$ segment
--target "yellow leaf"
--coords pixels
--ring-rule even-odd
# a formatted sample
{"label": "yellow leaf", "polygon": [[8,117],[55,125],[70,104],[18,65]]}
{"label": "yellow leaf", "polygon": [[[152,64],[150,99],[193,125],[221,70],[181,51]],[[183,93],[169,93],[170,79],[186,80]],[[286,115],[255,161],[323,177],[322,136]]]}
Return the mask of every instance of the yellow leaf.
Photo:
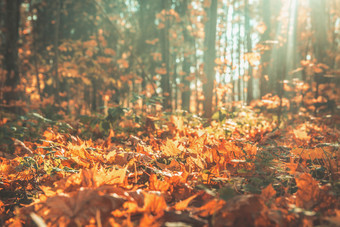
{"label": "yellow leaf", "polygon": [[206,134],[203,134],[203,135],[195,139],[191,144],[188,150],[189,150],[189,152],[197,154],[202,153],[206,139]]}
{"label": "yellow leaf", "polygon": [[175,143],[171,140],[168,139],[165,144],[161,148],[162,154],[164,154],[166,156],[177,156],[182,153],[181,152],[177,147]]}

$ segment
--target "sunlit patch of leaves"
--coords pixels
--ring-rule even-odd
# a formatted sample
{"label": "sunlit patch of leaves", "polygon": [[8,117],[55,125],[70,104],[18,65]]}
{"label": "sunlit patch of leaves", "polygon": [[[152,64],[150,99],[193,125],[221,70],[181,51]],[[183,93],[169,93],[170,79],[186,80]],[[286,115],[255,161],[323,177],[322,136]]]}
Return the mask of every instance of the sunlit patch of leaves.
{"label": "sunlit patch of leaves", "polygon": [[[108,115],[96,117],[84,116],[79,120],[78,126],[73,122],[72,128],[65,123],[54,121],[37,114],[30,115],[31,118],[2,123],[3,130],[7,130],[23,121],[27,128],[18,128],[24,132],[22,138],[13,132],[9,137],[13,142],[13,154],[2,152],[0,175],[0,191],[5,199],[0,204],[1,217],[8,225],[21,222],[27,225],[42,223],[52,226],[60,224],[71,225],[107,224],[119,226],[152,224],[165,225],[184,223],[191,226],[220,225],[234,226],[239,225],[292,226],[304,223],[334,223],[338,208],[339,170],[339,147],[335,136],[338,132],[307,122],[283,129],[277,128],[251,111],[246,109],[229,113],[222,110],[215,114],[216,120],[210,122],[185,112],[178,112],[172,115],[162,114],[155,116],[141,116],[137,119],[134,112],[120,107],[108,109]],[[140,125],[134,131],[125,126],[127,120]],[[321,138],[324,130],[334,137]],[[28,137],[31,130],[37,132],[36,137]],[[21,208],[14,213],[14,206],[29,205]],[[310,141],[316,135],[320,137],[317,141]],[[87,130],[89,139],[85,134]]]}

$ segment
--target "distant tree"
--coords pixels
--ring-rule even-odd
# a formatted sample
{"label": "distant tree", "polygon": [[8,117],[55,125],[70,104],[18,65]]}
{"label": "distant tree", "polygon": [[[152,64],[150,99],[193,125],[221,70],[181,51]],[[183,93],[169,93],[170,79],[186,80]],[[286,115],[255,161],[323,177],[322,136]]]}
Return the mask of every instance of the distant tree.
{"label": "distant tree", "polygon": [[204,52],[204,69],[203,90],[205,98],[203,105],[204,107],[204,116],[211,119],[212,113],[212,108],[213,92],[215,77],[215,68],[214,70],[215,65],[216,51],[215,49],[216,45],[216,35],[217,13],[217,6],[218,0],[212,0],[209,7],[205,8],[206,13],[207,15],[207,19],[205,25],[205,29]]}
{"label": "distant tree", "polygon": [[182,66],[182,70],[184,74],[181,78],[181,83],[183,86],[182,90],[181,95],[182,106],[181,107],[183,110],[190,111],[190,102],[191,90],[190,85],[191,83],[189,79],[191,73],[190,69],[193,64],[191,58],[190,51],[195,48],[193,47],[195,44],[194,39],[191,35],[187,29],[187,23],[190,23],[187,18],[190,18],[190,15],[188,15],[188,9],[189,1],[187,0],[183,0],[185,1],[179,1],[176,6],[176,10],[181,18],[183,38],[184,40],[183,57]]}
{"label": "distant tree", "polygon": [[[245,26],[247,46],[247,52],[250,53],[252,52],[252,42],[251,37],[250,18],[250,11],[249,0],[245,0]],[[252,73],[253,71],[252,66],[253,65],[249,64],[248,71],[248,78],[249,76],[247,87],[247,102],[249,105],[253,98],[253,77]]]}
{"label": "distant tree", "polygon": [[61,0],[55,0],[55,7],[54,7],[56,11],[55,14],[55,21],[54,42],[54,57],[53,61],[54,65],[53,64],[54,72],[54,83],[55,93],[54,91],[55,102],[59,104],[60,102],[59,91],[60,93],[60,87],[59,68],[59,39],[60,41],[59,32],[60,25],[61,9]]}
{"label": "distant tree", "polygon": [[241,11],[242,10],[241,7],[242,2],[240,1],[238,1],[238,6],[237,10],[238,18],[237,28],[238,26],[237,39],[237,64],[238,62],[237,71],[238,76],[237,81],[237,91],[238,101],[242,101],[243,96],[242,85],[243,80],[243,76],[241,72],[241,67],[243,55],[241,51],[242,51],[242,47],[243,37],[241,36],[242,30]]}
{"label": "distant tree", "polygon": [[190,86],[190,81],[186,79],[188,78],[186,77],[190,75],[190,58],[187,56],[185,56],[183,62],[183,64],[182,69],[185,74],[185,75],[182,79],[183,89],[181,97],[182,101],[182,109],[188,111],[190,111],[190,97],[191,93]]}
{"label": "distant tree", "polygon": [[326,5],[326,1],[312,0],[310,0],[312,26],[314,31],[314,37],[313,48],[315,56],[315,57],[319,63],[326,63],[326,65],[329,61],[329,58],[327,53],[329,47],[328,34],[327,18]]}
{"label": "distant tree", "polygon": [[5,87],[3,95],[3,100],[5,101],[5,105],[9,109],[13,111],[18,112],[19,108],[14,108],[13,104],[14,101],[19,99],[20,92],[18,86],[20,82],[18,55],[19,28],[21,0],[6,0],[5,3],[5,39],[4,64],[6,72]]}
{"label": "distant tree", "polygon": [[268,91],[268,84],[269,70],[271,45],[269,43],[271,36],[272,29],[271,22],[271,1],[269,0],[261,0],[261,8],[262,8],[261,12],[264,28],[265,30],[261,36],[261,44],[265,47],[262,53],[261,62],[261,68],[260,87],[260,96],[263,97]]}
{"label": "distant tree", "polygon": [[139,74],[140,74],[142,79],[141,88],[141,93],[145,95],[149,92],[147,92],[147,85],[151,83],[154,87],[154,81],[151,81],[152,76],[152,72],[154,72],[156,67],[156,62],[152,55],[154,53],[158,51],[156,43],[151,43],[158,39],[157,38],[158,31],[155,22],[157,14],[159,10],[159,4],[155,4],[155,2],[142,0],[138,0],[139,5],[138,16],[138,30],[137,28],[138,39],[136,49],[136,54]]}
{"label": "distant tree", "polygon": [[167,111],[171,111],[172,109],[172,92],[170,80],[170,45],[169,32],[170,26],[169,17],[168,13],[171,7],[171,1],[169,0],[162,0],[161,3],[161,9],[162,9],[161,13],[164,17],[164,21],[161,22],[164,23],[164,26],[160,28],[160,40],[161,44],[162,62],[161,68],[165,69],[164,73],[162,73],[161,78],[161,85],[163,97],[163,109]]}

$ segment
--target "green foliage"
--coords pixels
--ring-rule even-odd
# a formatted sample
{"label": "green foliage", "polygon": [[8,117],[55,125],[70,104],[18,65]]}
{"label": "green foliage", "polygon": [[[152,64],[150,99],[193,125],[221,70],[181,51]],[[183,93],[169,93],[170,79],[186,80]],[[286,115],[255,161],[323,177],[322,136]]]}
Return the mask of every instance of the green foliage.
{"label": "green foliage", "polygon": [[[38,111],[41,111],[42,115],[43,115],[49,118],[42,118],[40,119],[47,122],[48,121],[52,122],[55,121],[63,120],[63,115],[59,114],[60,111],[66,111],[52,104],[48,104],[44,107],[39,109],[41,110]],[[40,118],[39,116],[35,116],[35,117]],[[39,115],[38,113],[37,115]]]}
{"label": "green foliage", "polygon": [[68,158],[63,156],[57,155],[55,155],[56,151],[52,149],[54,149],[55,145],[51,145],[50,147],[38,147],[50,151],[45,154],[46,155],[36,154],[32,155],[34,156],[23,157],[21,161],[19,166],[16,167],[16,170],[19,172],[26,170],[30,170],[37,178],[40,175],[46,174],[51,175],[55,174],[57,172],[74,173],[78,172],[78,170],[64,166],[62,166],[61,161],[63,160],[67,160]]}
{"label": "green foliage", "polygon": [[230,112],[226,109],[224,108],[220,108],[219,110],[215,112],[212,116],[212,120],[215,120],[221,123],[222,122],[223,122],[230,116]]}
{"label": "green foliage", "polygon": [[12,117],[12,119],[8,120],[5,124],[0,126],[0,139],[1,147],[6,151],[12,152],[14,149],[13,145],[15,139],[22,141],[29,139],[29,140],[34,141],[40,139],[44,131],[48,128],[53,128],[57,131],[62,133],[66,133],[74,129],[67,123],[53,120],[46,118],[41,115],[37,113],[29,113],[22,116]]}
{"label": "green foliage", "polygon": [[82,131],[81,136],[85,138],[93,138],[105,136],[109,136],[110,130],[112,130],[118,133],[125,132],[125,133],[134,132],[140,129],[136,128],[122,127],[118,124],[127,120],[132,120],[130,121],[140,124],[145,116],[139,116],[135,111],[131,111],[129,108],[125,108],[121,106],[114,107],[108,108],[107,115],[101,115],[91,116],[83,115],[79,116],[79,121],[81,124]]}
{"label": "green foliage", "polygon": [[139,95],[134,93],[132,96],[131,102],[134,103],[139,100],[141,99],[143,100],[143,104],[145,104],[147,106],[155,106],[157,104],[163,103],[162,102],[164,98],[160,96],[156,95],[154,95],[150,97],[148,97],[144,95]]}
{"label": "green foliage", "polygon": [[116,124],[119,120],[121,120],[125,113],[128,109],[120,106],[113,108],[109,108],[108,111],[108,115],[105,119],[108,123],[112,124]]}
{"label": "green foliage", "polygon": [[222,188],[219,191],[219,197],[226,201],[227,201],[234,197],[238,194],[233,188],[229,186],[226,186]]}

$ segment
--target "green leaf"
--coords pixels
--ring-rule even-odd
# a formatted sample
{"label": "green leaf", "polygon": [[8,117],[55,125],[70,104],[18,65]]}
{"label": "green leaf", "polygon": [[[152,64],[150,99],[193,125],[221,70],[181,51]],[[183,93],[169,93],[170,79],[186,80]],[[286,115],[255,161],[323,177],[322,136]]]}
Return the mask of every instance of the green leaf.
{"label": "green leaf", "polygon": [[226,201],[230,200],[232,198],[237,195],[237,194],[234,189],[233,189],[230,187],[223,187],[225,188],[221,188],[219,192],[220,196],[220,198],[221,198]]}
{"label": "green leaf", "polygon": [[60,172],[64,170],[57,167],[52,167],[52,173],[53,171],[56,172]]}
{"label": "green leaf", "polygon": [[53,123],[53,121],[44,117],[37,113],[31,113],[32,116],[44,122]]}

